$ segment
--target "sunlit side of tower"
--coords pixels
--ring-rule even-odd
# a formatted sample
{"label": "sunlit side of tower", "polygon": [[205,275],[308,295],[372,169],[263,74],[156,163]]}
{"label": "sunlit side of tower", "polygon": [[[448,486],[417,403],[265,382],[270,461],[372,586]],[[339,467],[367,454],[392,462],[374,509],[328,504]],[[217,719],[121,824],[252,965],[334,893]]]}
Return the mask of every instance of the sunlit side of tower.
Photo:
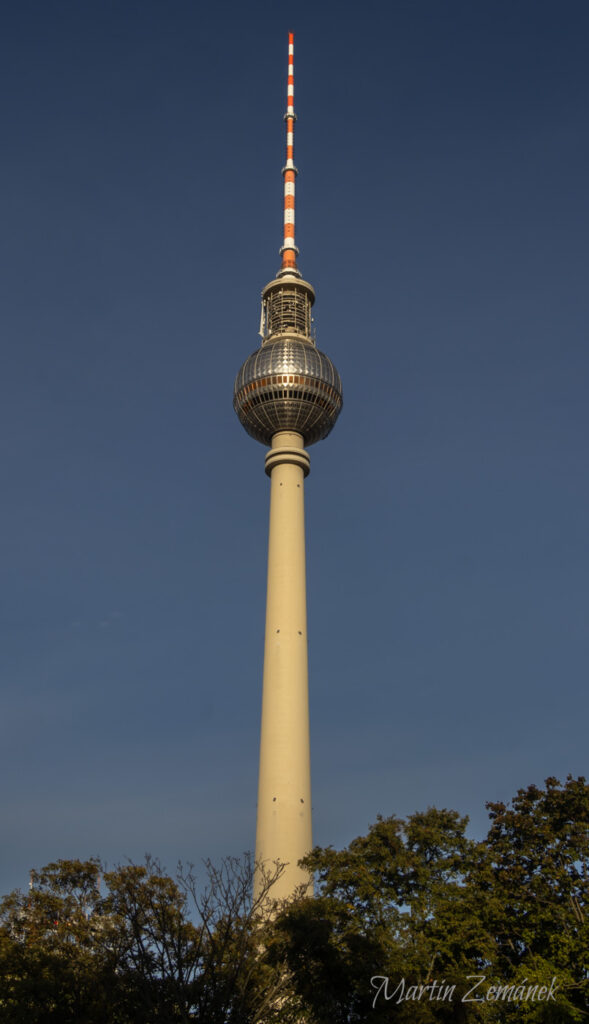
{"label": "sunlit side of tower", "polygon": [[[244,428],[252,437],[270,447],[265,459],[265,469],[271,481],[266,619],[256,845],[256,864],[271,867],[276,860],[287,866],[271,894],[276,900],[291,896],[299,885],[309,885],[310,879],[297,863],[312,847],[304,513],[304,478],[309,474],[310,460],[305,447],[325,438],[331,430],[343,405],[340,377],[329,358],[317,349],[312,332],[311,310],[316,296],[311,285],[303,280],[298,269],[295,239],[294,90],[293,37],[290,33],[286,122],[286,161],[284,169],[284,235],[279,273],[262,291],[261,345],[245,362],[237,376],[234,389],[234,407]],[[260,892],[263,871],[257,867],[255,889]]]}

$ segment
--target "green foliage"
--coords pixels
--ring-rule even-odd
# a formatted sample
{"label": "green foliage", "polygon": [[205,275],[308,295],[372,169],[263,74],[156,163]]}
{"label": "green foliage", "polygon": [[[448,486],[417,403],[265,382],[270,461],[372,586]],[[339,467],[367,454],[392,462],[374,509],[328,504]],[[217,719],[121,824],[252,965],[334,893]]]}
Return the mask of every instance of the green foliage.
{"label": "green foliage", "polygon": [[501,1020],[551,1021],[579,1021],[589,1018],[589,921],[587,915],[589,892],[589,790],[584,778],[573,779],[570,775],[563,786],[556,778],[547,778],[543,791],[534,785],[519,790],[510,807],[502,803],[488,803],[491,825],[480,861],[477,881],[488,900],[488,923],[496,942],[496,968],[499,975],[543,984],[548,978],[558,978],[558,994],[548,1007],[530,1003],[523,1008],[507,1007]]}
{"label": "green foliage", "polygon": [[492,823],[485,841],[476,843],[465,836],[467,821],[452,811],[433,809],[412,815],[407,820],[379,818],[366,835],[354,840],[346,850],[316,849],[305,860],[318,879],[319,895],[288,907],[275,924],[275,953],[286,959],[295,985],[317,1024],[359,1022],[516,1021],[532,1024],[566,1024],[589,1019],[589,939],[587,915],[589,844],[589,788],[583,779],[568,778],[564,786],[551,777],[543,790],[533,786],[518,792],[511,805],[487,804]]}
{"label": "green foliage", "polygon": [[0,1019],[20,1024],[43,1024],[54,1021],[88,1021],[97,1019],[108,1011],[109,979],[96,929],[96,913],[99,901],[98,882],[101,865],[95,860],[84,862],[75,860],[53,863],[33,875],[33,887],[27,896],[18,891],[5,898],[0,907],[3,926],[0,932],[0,969],[2,980],[0,1007]]}
{"label": "green foliage", "polygon": [[492,1024],[578,1024],[589,1019],[589,926],[587,916],[589,876],[589,785],[570,776],[563,785],[550,777],[543,788],[520,789],[511,803],[489,803],[490,829],[482,843],[466,836],[467,819],[450,810],[431,809],[403,818],[382,818],[344,850],[314,849],[305,860],[317,878],[316,897],[294,899],[269,918],[262,912],[281,866],[270,873],[255,904],[252,900],[253,865],[249,858],[206,864],[203,880],[181,866],[172,878],[155,859],[105,870],[99,861],[58,861],[35,873],[29,893],[13,892],[0,902],[0,1024],[297,1024],[383,1024],[390,1021],[411,1024],[488,1022]]}
{"label": "green foliage", "polygon": [[287,958],[293,978],[318,1021],[381,1021],[390,1020],[425,1021],[455,1018],[456,1007],[434,1006],[429,1002],[413,1001],[396,1004],[376,999],[370,978],[405,979],[407,984],[426,985],[433,976],[451,983],[464,978],[467,965],[480,964],[488,951],[488,938],[480,929],[477,900],[463,882],[474,859],[476,845],[464,835],[467,821],[452,811],[431,809],[402,821],[397,818],[379,819],[366,836],[355,839],[345,851],[314,849],[305,862],[319,877],[320,895],[313,901],[305,901],[286,909],[276,926],[282,934],[280,953]]}
{"label": "green foliage", "polygon": [[0,903],[0,1022],[10,1024],[178,1024],[195,1020],[215,1024],[247,1024],[272,1018],[273,1007],[287,996],[284,972],[267,966],[260,948],[259,910],[279,871],[272,873],[256,904],[251,901],[253,867],[250,858],[225,860],[219,868],[207,863],[204,885],[190,868],[179,868],[175,878],[170,877],[158,862],[148,857],[144,865],[125,865],[104,873],[99,861],[59,861],[35,873],[30,893],[13,892]]}

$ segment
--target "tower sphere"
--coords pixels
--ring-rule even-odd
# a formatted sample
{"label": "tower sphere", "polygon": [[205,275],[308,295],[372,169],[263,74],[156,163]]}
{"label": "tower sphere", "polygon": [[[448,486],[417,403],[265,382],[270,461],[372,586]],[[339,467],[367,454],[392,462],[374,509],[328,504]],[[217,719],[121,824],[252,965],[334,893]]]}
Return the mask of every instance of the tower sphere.
{"label": "tower sphere", "polygon": [[234,406],[240,421],[250,436],[265,444],[270,444],[273,435],[280,431],[295,431],[302,435],[307,446],[326,437],[332,429],[342,405],[342,389],[340,377],[331,360],[308,340],[290,336],[267,342],[246,360],[237,376],[234,391]]}

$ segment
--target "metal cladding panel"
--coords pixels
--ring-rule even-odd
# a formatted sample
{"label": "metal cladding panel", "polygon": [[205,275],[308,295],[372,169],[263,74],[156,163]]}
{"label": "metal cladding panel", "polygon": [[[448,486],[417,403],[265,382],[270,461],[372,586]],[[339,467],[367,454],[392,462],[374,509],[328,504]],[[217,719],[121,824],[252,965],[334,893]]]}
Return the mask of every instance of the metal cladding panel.
{"label": "metal cladding panel", "polygon": [[289,430],[301,433],[307,446],[326,437],[332,428],[342,407],[342,389],[340,377],[331,360],[311,343],[293,338],[283,338],[264,344],[246,360],[236,378],[234,392],[234,407],[244,428],[251,436],[267,445],[277,431]]}

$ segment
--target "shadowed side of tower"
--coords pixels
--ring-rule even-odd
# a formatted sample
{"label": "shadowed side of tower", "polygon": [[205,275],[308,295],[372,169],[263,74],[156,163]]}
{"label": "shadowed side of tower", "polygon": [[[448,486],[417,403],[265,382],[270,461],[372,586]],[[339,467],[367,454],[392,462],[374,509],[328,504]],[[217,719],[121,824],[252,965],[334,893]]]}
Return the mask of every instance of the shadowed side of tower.
{"label": "shadowed side of tower", "polygon": [[327,437],[342,407],[342,390],[339,375],[328,357],[317,349],[311,330],[311,311],[315,298],[314,289],[299,274],[295,241],[294,86],[293,37],[290,33],[286,123],[287,146],[284,176],[284,234],[281,270],[262,292],[261,346],[244,362],[234,386],[234,407],[244,428],[253,438],[269,446],[264,465],[271,482],[266,622],[256,844],[256,895],[262,890],[264,865],[271,869],[276,860],[287,866],[271,893],[272,899],[289,898],[300,885],[309,885],[310,878],[297,863],[312,848],[304,509],[304,480],[311,464],[305,446]]}

